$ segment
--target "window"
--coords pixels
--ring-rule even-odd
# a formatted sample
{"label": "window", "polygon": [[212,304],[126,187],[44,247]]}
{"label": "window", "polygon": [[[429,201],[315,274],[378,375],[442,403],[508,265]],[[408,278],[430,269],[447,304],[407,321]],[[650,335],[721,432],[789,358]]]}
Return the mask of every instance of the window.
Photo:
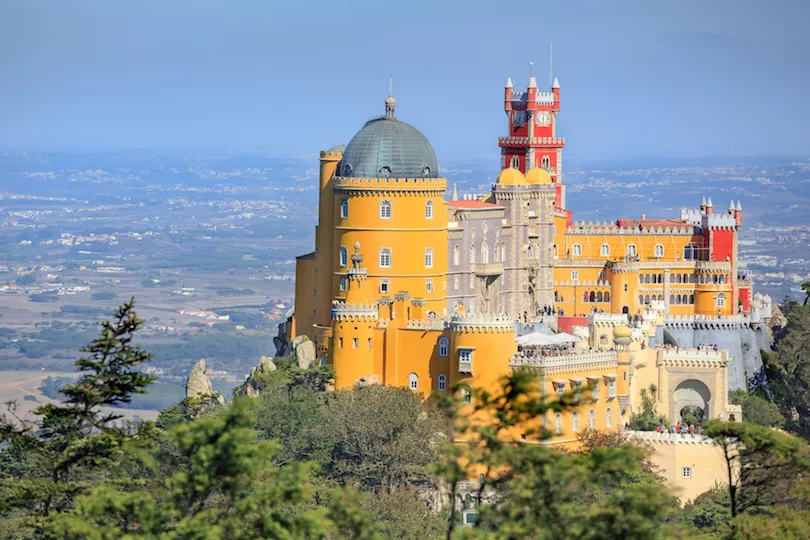
{"label": "window", "polygon": [[389,291],[389,280],[385,279],[381,279],[379,285],[380,293],[387,294]]}
{"label": "window", "polygon": [[425,218],[429,220],[433,219],[433,208],[434,208],[432,200],[428,200],[425,205]]}
{"label": "window", "polygon": [[475,264],[476,258],[476,250],[474,245],[470,245],[470,265]]}
{"label": "window", "polygon": [[340,259],[339,263],[341,267],[346,267],[348,263],[348,251],[346,247],[341,245],[339,255]]}
{"label": "window", "polygon": [[560,413],[556,413],[555,416],[555,433],[559,435],[560,433],[561,435],[563,430],[562,423],[562,417]]}
{"label": "window", "polygon": [[590,387],[591,392],[591,396],[593,400],[598,400],[600,396],[600,387],[599,380],[597,379],[593,379],[590,381],[591,389]]}
{"label": "window", "polygon": [[518,156],[513,156],[510,161],[510,167],[515,169],[519,169],[520,165],[520,160]]}
{"label": "window", "polygon": [[354,349],[358,349],[359,347],[359,342],[358,338],[353,338],[353,347]]}
{"label": "window", "polygon": [[439,374],[437,378],[437,389],[440,391],[446,391],[447,385],[447,379],[446,375],[443,374]]}
{"label": "window", "polygon": [[605,257],[609,257],[610,255],[610,248],[609,244],[605,243],[601,245],[600,250],[600,256]]}
{"label": "window", "polygon": [[487,243],[483,241],[481,248],[481,262],[482,264],[486,264],[489,262],[488,247]]}
{"label": "window", "polygon": [[582,247],[581,245],[577,243],[572,246],[572,250],[573,256],[578,257],[582,256]]}
{"label": "window", "polygon": [[431,278],[427,278],[425,283],[425,287],[426,293],[432,293],[433,291],[433,282]]}
{"label": "window", "polygon": [[449,340],[445,337],[441,337],[438,342],[438,353],[440,357],[447,357],[449,354]]}
{"label": "window", "polygon": [[432,268],[433,266],[433,249],[431,248],[426,248],[425,251],[424,260],[425,268]]}
{"label": "window", "polygon": [[418,390],[418,375],[414,373],[409,374],[409,386],[411,390]]}
{"label": "window", "polygon": [[636,246],[633,244],[629,244],[626,250],[627,256],[634,257],[638,254],[637,253]]}
{"label": "window", "polygon": [[454,290],[459,290],[460,283],[460,279],[458,275],[455,275],[453,279],[453,286]]}
{"label": "window", "polygon": [[592,408],[589,412],[589,429],[591,430],[595,430],[596,428],[596,416],[595,412]]}
{"label": "window", "polygon": [[370,349],[372,349],[372,338],[368,338],[367,342],[369,350]]}
{"label": "window", "polygon": [[541,167],[547,171],[550,170],[550,160],[549,156],[543,156],[541,159]]}
{"label": "window", "polygon": [[606,428],[611,429],[612,427],[612,410],[609,406],[606,410]]}
{"label": "window", "polygon": [[387,248],[382,248],[379,252],[379,268],[391,268],[391,250]]}
{"label": "window", "polygon": [[392,211],[392,205],[390,200],[382,200],[379,204],[379,215],[380,219],[391,219]]}
{"label": "window", "polygon": [[341,277],[340,280],[340,291],[345,292],[347,283],[345,277]]}
{"label": "window", "polygon": [[470,389],[466,387],[461,388],[462,399],[463,403],[467,404],[471,404],[472,402],[472,393]]}
{"label": "window", "polygon": [[473,350],[471,349],[459,349],[459,371],[468,373],[472,372]]}
{"label": "window", "polygon": [[460,249],[458,245],[455,245],[453,249],[453,262],[456,266],[460,265]]}
{"label": "window", "polygon": [[494,247],[494,251],[493,253],[495,262],[500,262],[501,259],[500,254],[500,248],[498,244],[496,243]]}
{"label": "window", "polygon": [[577,270],[572,270],[571,273],[571,280],[574,281],[578,281],[579,279],[579,271]]}
{"label": "window", "polygon": [[339,348],[343,348],[343,339],[341,336],[339,339]]}
{"label": "window", "polygon": [[719,294],[715,297],[716,305],[717,308],[725,307],[726,303],[726,297],[723,293]]}
{"label": "window", "polygon": [[348,200],[347,198],[343,198],[341,199],[340,208],[340,217],[344,219],[349,217],[348,216]]}
{"label": "window", "polygon": [[572,431],[576,434],[579,430],[578,417],[578,413],[573,411],[572,416]]}
{"label": "window", "polygon": [[615,378],[610,378],[608,381],[608,397],[611,398],[615,397],[616,393],[616,382]]}
{"label": "window", "polygon": [[654,247],[654,256],[658,258],[662,258],[664,255],[664,246],[661,244],[656,244]]}
{"label": "window", "polygon": [[682,470],[682,478],[686,479],[690,479],[691,477],[691,467],[683,467]]}
{"label": "window", "polygon": [[564,384],[557,384],[555,385],[557,393],[559,397],[561,397],[565,395],[565,388]]}

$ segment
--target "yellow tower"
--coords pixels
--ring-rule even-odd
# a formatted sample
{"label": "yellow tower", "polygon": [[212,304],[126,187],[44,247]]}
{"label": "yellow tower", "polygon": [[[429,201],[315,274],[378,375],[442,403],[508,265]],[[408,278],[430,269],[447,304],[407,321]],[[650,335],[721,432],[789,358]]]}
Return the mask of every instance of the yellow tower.
{"label": "yellow tower", "polygon": [[610,276],[611,288],[611,313],[624,313],[635,314],[638,309],[638,302],[637,298],[638,294],[639,268],[638,264],[633,262],[615,262],[610,265],[611,272]]}
{"label": "yellow tower", "polygon": [[509,316],[479,315],[455,316],[450,323],[451,346],[450,355],[450,382],[452,386],[458,383],[467,384],[471,387],[485,389],[492,392],[500,388],[499,380],[510,372],[510,360],[517,351],[514,322]]}
{"label": "yellow tower", "polygon": [[369,302],[401,292],[410,294],[412,298],[425,300],[425,313],[443,314],[446,306],[447,238],[447,205],[443,198],[446,190],[446,179],[439,177],[438,163],[430,143],[417,129],[396,119],[394,115],[395,100],[388,96],[385,116],[371,120],[354,136],[345,150],[332,182],[334,197],[334,214],[332,268],[334,299],[345,302],[347,297],[349,255],[351,246],[360,241],[366,256]]}
{"label": "yellow tower", "polygon": [[330,349],[331,359],[335,373],[335,384],[338,389],[351,388],[359,379],[365,378],[371,383],[380,378],[375,374],[374,363],[374,334],[378,318],[378,305],[369,301],[369,284],[367,280],[367,272],[362,263],[364,258],[360,251],[360,245],[357,241],[354,245],[354,253],[351,257],[351,267],[347,270],[346,301],[334,301],[331,307],[330,316],[333,329]]}

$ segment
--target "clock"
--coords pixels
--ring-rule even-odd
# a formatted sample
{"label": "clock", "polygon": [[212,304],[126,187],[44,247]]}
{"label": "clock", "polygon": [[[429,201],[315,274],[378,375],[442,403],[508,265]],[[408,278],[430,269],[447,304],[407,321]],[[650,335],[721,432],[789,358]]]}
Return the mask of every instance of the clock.
{"label": "clock", "polygon": [[514,116],[513,122],[515,127],[519,127],[523,126],[526,122],[526,111],[515,111]]}
{"label": "clock", "polygon": [[550,123],[550,113],[547,111],[538,111],[535,115],[535,122],[537,126],[548,126]]}

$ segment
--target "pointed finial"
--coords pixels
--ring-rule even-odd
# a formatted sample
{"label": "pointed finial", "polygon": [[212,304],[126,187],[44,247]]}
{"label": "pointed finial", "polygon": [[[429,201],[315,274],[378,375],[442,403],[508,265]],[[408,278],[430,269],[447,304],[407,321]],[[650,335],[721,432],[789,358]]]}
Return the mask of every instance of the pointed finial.
{"label": "pointed finial", "polygon": [[742,211],[741,201],[739,200],[737,201],[736,210],[738,211]]}
{"label": "pointed finial", "polygon": [[396,104],[396,100],[393,98],[392,91],[392,75],[389,75],[389,93],[388,97],[385,101],[385,117],[393,119]]}
{"label": "pointed finial", "polygon": [[389,75],[389,97],[392,97],[392,91],[393,79],[392,75]]}
{"label": "pointed finial", "polygon": [[706,205],[706,199],[704,195],[701,200],[701,207],[705,207]]}
{"label": "pointed finial", "polygon": [[554,79],[552,85],[552,89],[559,89],[560,87],[560,85],[557,77],[554,77]]}
{"label": "pointed finial", "polygon": [[707,207],[713,207],[713,206],[712,202],[711,197],[709,197],[707,205]]}
{"label": "pointed finial", "polygon": [[509,75],[507,80],[505,88],[511,89],[512,87],[513,89],[513,83],[511,77],[511,75]]}
{"label": "pointed finial", "polygon": [[356,241],[354,245],[355,253],[355,254],[359,254],[361,245],[359,241]]}
{"label": "pointed finial", "polygon": [[731,212],[735,211],[735,207],[733,199],[732,199],[728,208],[729,211]]}
{"label": "pointed finial", "polygon": [[456,183],[453,183],[452,193],[451,196],[451,200],[458,200],[458,196]]}

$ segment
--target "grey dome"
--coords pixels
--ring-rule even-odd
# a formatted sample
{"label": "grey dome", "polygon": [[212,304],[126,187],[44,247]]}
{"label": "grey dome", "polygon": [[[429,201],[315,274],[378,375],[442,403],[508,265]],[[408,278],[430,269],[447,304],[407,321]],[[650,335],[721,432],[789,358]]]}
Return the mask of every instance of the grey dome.
{"label": "grey dome", "polygon": [[339,144],[339,145],[332,146],[332,147],[327,150],[327,152],[334,153],[338,152],[342,152],[346,149],[346,145]]}
{"label": "grey dome", "polygon": [[395,119],[392,114],[387,116],[370,120],[351,140],[345,150],[338,171],[340,176],[360,178],[376,178],[389,176],[393,178],[439,178],[439,168],[435,153],[427,138],[413,126]]}

